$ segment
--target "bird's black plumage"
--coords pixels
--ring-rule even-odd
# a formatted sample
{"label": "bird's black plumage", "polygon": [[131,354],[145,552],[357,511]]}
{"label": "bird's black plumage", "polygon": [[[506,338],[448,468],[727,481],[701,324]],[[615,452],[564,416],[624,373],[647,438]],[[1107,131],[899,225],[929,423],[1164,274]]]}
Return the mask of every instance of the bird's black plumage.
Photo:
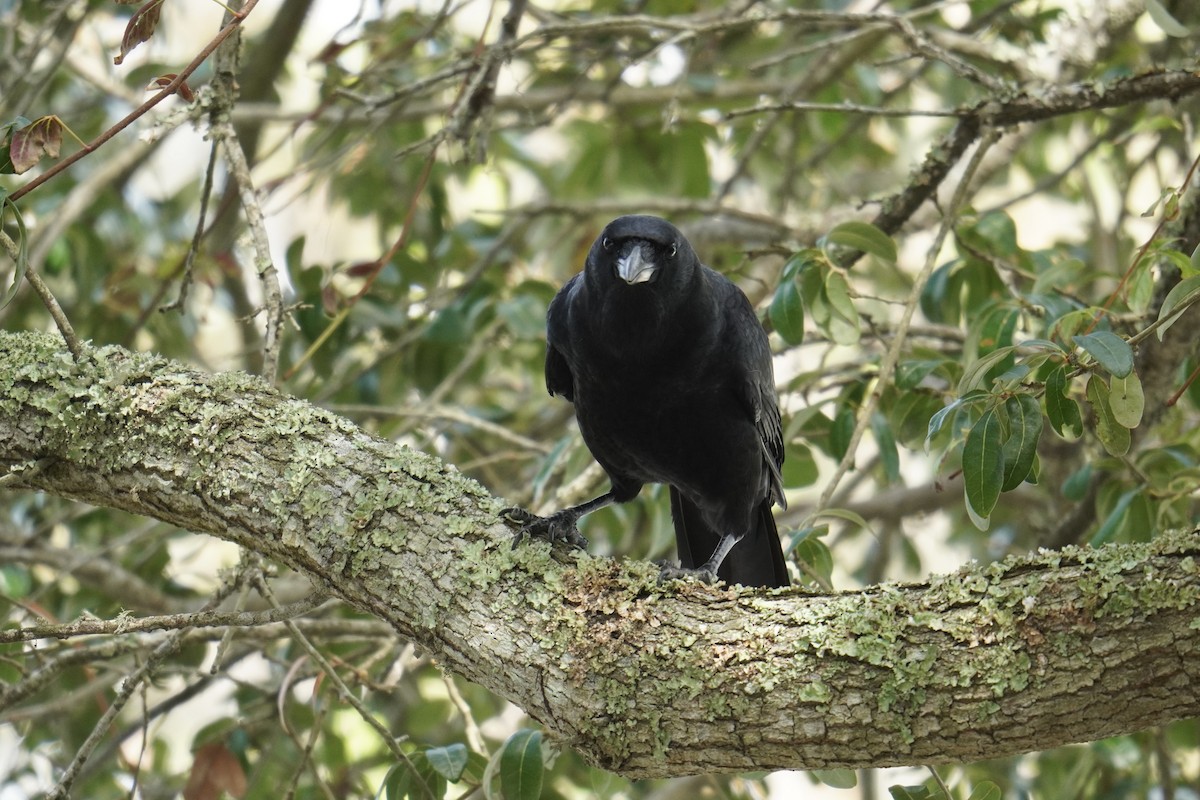
{"label": "bird's black plumage", "polygon": [[787,570],[770,508],[775,503],[785,506],[780,473],[784,448],[767,336],[745,294],[725,277],[701,263],[686,238],[669,222],[653,216],[623,216],[611,222],[593,244],[583,269],[560,290],[548,309],[545,374],[548,391],[571,401],[585,442],[612,482],[607,494],[545,518],[526,516],[522,533],[581,543],[575,524],[581,515],[611,503],[632,500],[646,483],[668,483],[682,571],[667,569],[663,574],[687,573],[755,586],[788,586]]}

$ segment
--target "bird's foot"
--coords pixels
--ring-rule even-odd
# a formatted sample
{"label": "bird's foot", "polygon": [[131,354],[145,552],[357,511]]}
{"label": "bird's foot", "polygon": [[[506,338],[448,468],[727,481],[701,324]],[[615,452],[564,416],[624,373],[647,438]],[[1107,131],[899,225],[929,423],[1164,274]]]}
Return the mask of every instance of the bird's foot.
{"label": "bird's foot", "polygon": [[714,584],[719,580],[715,571],[705,566],[698,568],[691,568],[683,567],[674,562],[662,561],[657,563],[660,569],[659,584],[673,580],[697,580],[706,584]]}
{"label": "bird's foot", "polygon": [[555,513],[545,517],[540,517],[522,508],[515,507],[504,509],[500,515],[505,521],[521,526],[514,538],[511,546],[515,549],[526,536],[547,540],[552,544],[561,541],[577,549],[586,549],[588,540],[578,532],[576,524],[579,517],[568,510]]}

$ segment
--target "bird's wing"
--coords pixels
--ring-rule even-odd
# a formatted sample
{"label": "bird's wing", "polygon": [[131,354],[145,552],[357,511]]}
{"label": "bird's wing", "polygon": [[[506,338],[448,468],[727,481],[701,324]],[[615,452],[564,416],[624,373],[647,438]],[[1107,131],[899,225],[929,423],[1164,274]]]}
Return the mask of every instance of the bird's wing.
{"label": "bird's wing", "polygon": [[725,295],[722,305],[726,315],[726,341],[733,344],[734,353],[730,363],[735,365],[737,390],[742,404],[754,422],[769,478],[769,494],[780,507],[786,508],[781,471],[784,455],[784,448],[781,419],[774,383],[772,360],[768,338],[750,302],[739,288],[726,280],[721,293]]}
{"label": "bird's wing", "polygon": [[545,378],[547,390],[551,395],[562,397],[574,403],[574,378],[563,348],[569,346],[569,332],[568,325],[569,307],[574,295],[573,287],[580,281],[580,276],[576,275],[564,285],[550,304],[547,314],[547,347],[545,365]]}
{"label": "bird's wing", "polygon": [[784,495],[781,469],[784,457],[784,448],[780,413],[775,393],[772,376],[769,372],[765,380],[755,380],[750,393],[758,397],[755,409],[755,422],[763,452],[763,457],[770,474],[770,489],[772,497],[780,507],[786,509],[787,505]]}

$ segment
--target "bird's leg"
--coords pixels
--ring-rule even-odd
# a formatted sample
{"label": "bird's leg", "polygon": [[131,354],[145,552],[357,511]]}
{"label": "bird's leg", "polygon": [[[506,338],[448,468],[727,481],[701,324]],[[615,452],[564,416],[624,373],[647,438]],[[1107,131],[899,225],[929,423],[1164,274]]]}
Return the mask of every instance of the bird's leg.
{"label": "bird's leg", "polygon": [[709,584],[716,582],[718,569],[732,548],[741,538],[732,534],[724,533],[711,557],[702,566],[695,568],[690,568],[664,563],[660,564],[660,582],[676,579],[694,578]]}
{"label": "bird's leg", "polygon": [[552,542],[563,541],[574,547],[581,549],[586,548],[587,540],[578,531],[576,526],[578,519],[590,512],[605,507],[615,501],[614,492],[611,490],[605,494],[581,504],[567,508],[545,517],[539,517],[524,509],[514,507],[505,509],[502,513],[502,518],[522,525],[512,542],[514,548],[528,535]]}

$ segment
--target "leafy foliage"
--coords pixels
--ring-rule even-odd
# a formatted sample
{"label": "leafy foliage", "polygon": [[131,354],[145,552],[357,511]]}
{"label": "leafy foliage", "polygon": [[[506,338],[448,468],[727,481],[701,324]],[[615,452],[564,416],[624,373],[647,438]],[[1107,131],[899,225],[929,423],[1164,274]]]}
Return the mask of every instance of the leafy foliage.
{"label": "leafy foliage", "polygon": [[[227,9],[168,1],[78,3],[0,4],[10,70],[0,100],[0,319],[12,330],[53,325],[26,275],[41,277],[81,339],[121,343],[222,369],[265,371],[287,392],[324,404],[375,433],[436,453],[511,501],[541,510],[603,490],[563,402],[546,397],[541,383],[544,309],[608,218],[636,210],[669,216],[685,230],[705,260],[747,289],[772,333],[784,419],[789,510],[778,519],[798,583],[838,587],[911,577],[1038,546],[1142,540],[1195,522],[1200,473],[1200,362],[1195,351],[1200,283],[1200,218],[1190,193],[1197,68],[1187,4],[1150,1],[1142,17],[1063,3],[895,3],[884,13],[847,14],[766,3],[735,10],[709,0],[529,8],[509,34],[499,5],[486,25],[475,6],[409,6],[355,18],[349,4],[283,2],[275,18],[252,2],[230,5],[254,23],[231,81],[210,61],[177,84],[202,45],[177,36],[188,29],[215,38]],[[367,616],[329,603],[284,631],[264,625],[197,630],[182,639],[79,775],[77,796],[186,795],[417,797],[657,796],[672,786],[628,783],[557,749],[502,700],[450,676]],[[218,587],[253,605],[258,561],[185,532],[105,510],[9,491],[0,520],[0,632],[93,616],[112,621],[111,635],[94,640],[0,643],[0,743],[17,755],[0,779],[34,796],[80,752],[112,696],[113,679],[131,675],[162,637],[122,633],[121,617],[194,613]],[[892,797],[940,797],[944,772],[954,797],[1123,797],[1197,779],[1195,722],[1141,735],[945,771],[921,786],[896,776]],[[641,501],[598,512],[586,524],[594,549],[633,558],[669,557],[673,540],[663,491],[647,489]],[[391,737],[389,741],[345,704],[303,644],[317,647]],[[71,167],[40,181],[79,149],[63,132],[115,137]],[[142,103],[146,85],[178,94],[125,129],[113,124]],[[728,796],[754,796],[749,778],[718,779]],[[239,176],[226,148],[236,140],[255,168]],[[848,791],[856,776],[832,769],[815,777]],[[246,197],[256,198],[268,219],[259,242]],[[268,263],[279,273],[283,299],[272,309]],[[297,576],[267,567],[278,594]]]}

